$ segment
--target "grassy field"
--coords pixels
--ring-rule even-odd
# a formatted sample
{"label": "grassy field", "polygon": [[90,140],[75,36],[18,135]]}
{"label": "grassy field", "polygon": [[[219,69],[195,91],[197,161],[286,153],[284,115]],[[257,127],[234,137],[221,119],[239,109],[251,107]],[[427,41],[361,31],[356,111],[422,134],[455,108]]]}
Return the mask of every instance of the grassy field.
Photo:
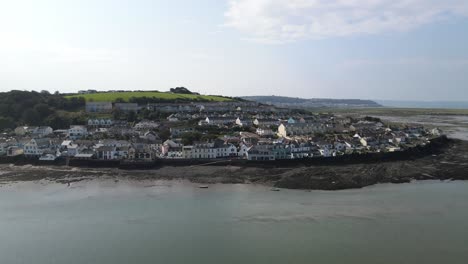
{"label": "grassy field", "polygon": [[379,108],[323,108],[309,109],[313,112],[325,112],[343,114],[369,115],[376,115],[399,116],[406,117],[410,116],[421,115],[431,115],[435,116],[442,115],[468,115],[468,109],[436,109],[414,108],[394,108],[383,107]]}
{"label": "grassy field", "polygon": [[109,101],[113,102],[120,98],[127,102],[128,102],[131,97],[141,97],[156,98],[162,100],[175,100],[179,99],[184,100],[192,100],[220,102],[232,101],[233,99],[225,97],[219,96],[204,95],[182,94],[178,94],[167,92],[153,92],[149,91],[147,92],[113,92],[115,93],[108,92],[89,94],[83,94],[69,95],[65,96],[66,98],[79,97],[83,97],[87,101],[92,101],[96,102]]}

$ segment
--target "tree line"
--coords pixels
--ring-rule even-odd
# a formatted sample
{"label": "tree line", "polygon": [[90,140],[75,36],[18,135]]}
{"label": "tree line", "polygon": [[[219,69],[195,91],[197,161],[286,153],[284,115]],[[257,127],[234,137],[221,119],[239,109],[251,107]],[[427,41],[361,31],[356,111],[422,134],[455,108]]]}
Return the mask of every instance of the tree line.
{"label": "tree line", "polygon": [[42,125],[50,126],[55,129],[68,127],[73,122],[81,122],[79,114],[72,113],[84,108],[85,102],[84,98],[73,98],[67,99],[57,92],[52,94],[47,91],[38,92],[34,91],[26,91],[12,90],[14,91],[0,93],[0,130],[11,129],[21,125],[37,126]]}

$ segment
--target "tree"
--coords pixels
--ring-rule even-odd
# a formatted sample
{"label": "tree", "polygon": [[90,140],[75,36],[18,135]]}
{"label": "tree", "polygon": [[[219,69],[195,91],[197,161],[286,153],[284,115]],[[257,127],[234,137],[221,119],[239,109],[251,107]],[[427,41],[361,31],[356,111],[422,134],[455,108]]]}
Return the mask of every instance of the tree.
{"label": "tree", "polygon": [[188,89],[184,87],[175,87],[177,88],[172,88],[171,87],[170,92],[174,93],[183,94],[196,94],[194,93],[193,93]]}
{"label": "tree", "polygon": [[14,128],[14,124],[15,125],[13,121],[9,118],[4,117],[0,117],[0,130],[2,130]]}
{"label": "tree", "polygon": [[144,119],[149,119],[151,113],[152,112],[147,109],[147,108],[143,108],[140,112],[141,117]]}
{"label": "tree", "polygon": [[193,144],[194,141],[200,141],[201,137],[202,139],[202,134],[198,132],[186,132],[188,133],[184,133],[181,135],[182,143],[185,145],[189,145]]}
{"label": "tree", "polygon": [[39,113],[34,110],[30,108],[24,111],[22,117],[23,122],[28,125],[40,125],[41,123],[41,119]]}
{"label": "tree", "polygon": [[39,115],[41,119],[43,119],[51,114],[54,111],[46,104],[38,104],[34,106],[34,111],[36,111]]}
{"label": "tree", "polygon": [[135,122],[137,119],[137,115],[134,111],[130,111],[129,113],[128,111],[127,117],[127,121],[130,122]]}
{"label": "tree", "polygon": [[121,120],[123,115],[122,111],[119,109],[115,108],[112,112],[113,119],[116,120]]}
{"label": "tree", "polygon": [[170,138],[171,134],[169,129],[163,129],[158,132],[160,133],[158,133],[160,138],[164,141]]}
{"label": "tree", "polygon": [[71,125],[70,120],[69,118],[63,117],[56,114],[53,114],[46,119],[45,123],[49,126],[55,129],[61,129],[69,127]]}

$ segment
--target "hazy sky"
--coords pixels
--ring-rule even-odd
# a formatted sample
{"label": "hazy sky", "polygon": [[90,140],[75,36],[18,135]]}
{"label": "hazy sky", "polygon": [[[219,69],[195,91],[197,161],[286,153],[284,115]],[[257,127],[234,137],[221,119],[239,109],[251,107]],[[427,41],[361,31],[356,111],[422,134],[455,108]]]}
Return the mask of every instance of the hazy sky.
{"label": "hazy sky", "polygon": [[115,89],[167,90],[171,87],[184,86],[201,93],[232,95],[277,95],[308,97],[429,100],[468,100],[468,0],[213,0],[159,0],[0,0],[0,92],[15,89],[25,90],[76,91],[82,89],[108,90]]}

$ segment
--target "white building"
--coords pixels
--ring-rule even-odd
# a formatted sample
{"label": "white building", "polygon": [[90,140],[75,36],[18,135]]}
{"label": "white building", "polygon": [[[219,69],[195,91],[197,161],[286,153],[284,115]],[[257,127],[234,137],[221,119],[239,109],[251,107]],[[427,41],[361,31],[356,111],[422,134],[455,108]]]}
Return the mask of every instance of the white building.
{"label": "white building", "polygon": [[201,143],[199,144],[194,144],[192,150],[191,154],[191,158],[206,159],[213,159],[217,157],[217,151],[214,147],[214,143]]}
{"label": "white building", "polygon": [[88,122],[88,126],[91,127],[111,127],[113,125],[113,121],[110,119],[89,119]]}
{"label": "white building", "polygon": [[327,132],[330,128],[326,124],[318,123],[288,123],[284,124],[281,124],[278,128],[278,135],[284,137],[293,136],[297,136],[310,135],[316,133],[323,133]]}
{"label": "white building", "polygon": [[76,125],[72,125],[68,131],[68,137],[73,140],[80,139],[85,137],[88,135],[88,131],[86,127],[84,126]]}
{"label": "white building", "polygon": [[29,156],[41,156],[44,152],[45,151],[50,149],[50,140],[46,138],[41,138],[39,139],[32,139],[27,143],[23,146],[24,151],[24,155]]}
{"label": "white building", "polygon": [[249,149],[248,154],[248,160],[263,160],[261,161],[270,160],[275,160],[275,156],[273,152],[273,145],[256,145]]}
{"label": "white building", "polygon": [[45,137],[49,135],[53,134],[53,129],[51,127],[47,126],[41,126],[33,129],[31,134],[32,134],[33,137],[39,137],[37,138]]}
{"label": "white building", "polygon": [[251,146],[249,146],[243,143],[241,143],[238,149],[238,157],[240,157],[246,159],[248,158],[248,151],[250,150]]}

